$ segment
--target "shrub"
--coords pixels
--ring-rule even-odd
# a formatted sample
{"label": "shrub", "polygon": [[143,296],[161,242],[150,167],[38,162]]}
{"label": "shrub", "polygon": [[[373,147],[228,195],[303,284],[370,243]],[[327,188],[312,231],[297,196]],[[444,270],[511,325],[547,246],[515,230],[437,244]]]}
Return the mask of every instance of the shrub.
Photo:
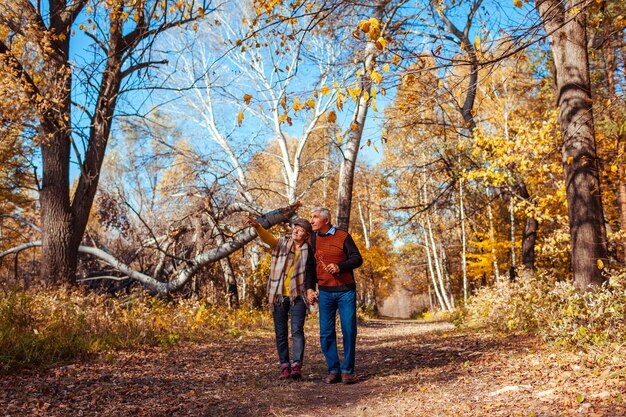
{"label": "shrub", "polygon": [[239,336],[243,331],[266,330],[270,328],[271,319],[267,312],[248,309],[229,310],[211,306],[199,300],[179,300],[167,301],[144,294],[136,294],[124,300],[68,289],[40,290],[34,291],[0,291],[0,370],[5,371],[26,367],[44,367],[97,352],[146,344],[168,347],[183,341],[191,341],[224,335]]}
{"label": "shrub", "polygon": [[626,289],[619,283],[623,278],[613,274],[609,284],[595,290],[582,294],[570,283],[557,281],[553,278],[545,274],[529,279],[521,279],[515,282],[501,282],[492,287],[480,289],[471,300],[465,311],[464,323],[471,327],[480,327],[505,332],[530,332],[564,345],[585,348],[593,345],[622,344],[626,341],[626,323],[624,319],[626,312]]}

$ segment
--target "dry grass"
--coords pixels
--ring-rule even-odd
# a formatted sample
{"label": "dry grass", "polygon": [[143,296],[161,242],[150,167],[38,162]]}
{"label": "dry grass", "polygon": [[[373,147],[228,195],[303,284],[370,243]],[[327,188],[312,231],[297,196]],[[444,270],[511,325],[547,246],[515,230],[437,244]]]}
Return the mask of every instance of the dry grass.
{"label": "dry grass", "polygon": [[268,329],[272,320],[267,313],[244,308],[235,310],[212,307],[199,300],[182,300],[166,301],[143,294],[138,294],[122,299],[62,288],[57,290],[0,291],[0,366],[2,371],[7,372],[26,367],[30,368],[45,367],[91,354],[116,349],[144,345],[172,346],[184,340],[190,341],[225,335],[237,336],[246,331]]}

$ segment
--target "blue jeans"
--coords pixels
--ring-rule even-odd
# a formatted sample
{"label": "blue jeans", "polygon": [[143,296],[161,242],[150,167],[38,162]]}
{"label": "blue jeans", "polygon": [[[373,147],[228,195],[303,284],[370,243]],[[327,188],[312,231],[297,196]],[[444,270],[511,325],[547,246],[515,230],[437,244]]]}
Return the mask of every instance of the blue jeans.
{"label": "blue jeans", "polygon": [[302,297],[297,297],[292,306],[289,297],[283,296],[281,303],[274,304],[273,315],[274,325],[278,355],[281,365],[290,364],[288,333],[289,314],[291,313],[292,354],[292,358],[294,363],[298,362],[302,364],[305,344],[304,331],[304,324],[306,315],[307,307]]}
{"label": "blue jeans", "polygon": [[[319,291],[320,342],[322,351],[325,357],[329,373],[353,373],[355,362],[355,350],[357,331],[356,300],[356,289],[337,292]],[[340,324],[343,337],[344,361],[340,364],[337,346],[336,326],[335,324],[337,311],[339,312]]]}

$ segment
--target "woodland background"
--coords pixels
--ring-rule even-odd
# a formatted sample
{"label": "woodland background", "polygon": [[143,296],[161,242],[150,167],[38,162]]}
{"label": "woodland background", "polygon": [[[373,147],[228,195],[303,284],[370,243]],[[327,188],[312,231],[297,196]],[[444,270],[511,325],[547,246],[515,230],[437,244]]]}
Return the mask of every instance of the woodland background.
{"label": "woodland background", "polygon": [[510,332],[532,332],[567,346],[616,349],[625,344],[626,264],[626,132],[624,91],[626,4],[607,0],[470,1],[342,0],[310,1],[84,0],[4,1],[0,4],[0,215],[0,323],[4,371],[142,343],[171,345],[263,323],[265,285],[269,264],[269,253],[242,220],[250,213],[260,217],[277,234],[288,232],[284,222],[317,206],[330,207],[335,224],[352,232],[366,262],[356,273],[359,307],[364,317],[378,315],[414,318],[444,313],[461,323]]}

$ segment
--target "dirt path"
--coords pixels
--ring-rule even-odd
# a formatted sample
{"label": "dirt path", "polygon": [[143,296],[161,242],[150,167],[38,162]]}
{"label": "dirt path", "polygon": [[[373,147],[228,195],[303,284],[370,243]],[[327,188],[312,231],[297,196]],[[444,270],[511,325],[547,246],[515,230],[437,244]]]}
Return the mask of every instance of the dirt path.
{"label": "dirt path", "polygon": [[304,379],[300,381],[277,381],[275,350],[272,334],[245,336],[166,349],[154,348],[113,353],[94,360],[61,367],[34,374],[30,373],[2,377],[0,381],[0,416],[280,416],[305,416],[318,417],[341,416],[589,416],[626,417],[626,363],[613,358],[601,366],[575,354],[552,352],[537,340],[526,336],[506,337],[489,337],[471,333],[456,333],[449,323],[421,323],[413,321],[374,320],[360,325],[357,346],[358,384],[325,386],[320,380],[326,373],[314,320],[307,322],[307,347]]}

